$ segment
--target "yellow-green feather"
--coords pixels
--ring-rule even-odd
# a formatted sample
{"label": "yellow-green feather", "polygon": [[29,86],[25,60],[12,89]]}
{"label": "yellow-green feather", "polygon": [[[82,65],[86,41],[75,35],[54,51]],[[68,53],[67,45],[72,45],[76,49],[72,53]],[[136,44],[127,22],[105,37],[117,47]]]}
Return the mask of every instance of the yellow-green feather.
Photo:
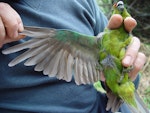
{"label": "yellow-green feather", "polygon": [[[111,89],[113,93],[120,97],[122,99],[127,103],[132,106],[136,107],[136,104],[134,98],[134,94],[135,88],[133,83],[130,79],[128,75],[128,72],[123,72],[125,68],[122,64],[122,59],[123,59],[125,54],[126,48],[130,43],[133,36],[124,29],[124,25],[122,24],[118,29],[112,30],[106,28],[104,32],[105,33],[102,38],[101,41],[101,47],[99,52],[100,58],[100,63],[102,66],[105,78],[106,78],[106,82],[107,86]],[[124,20],[126,17],[130,17],[130,15],[125,8],[123,9],[125,10],[121,11],[115,7],[114,6],[114,10],[112,14],[120,14],[123,18]]]}

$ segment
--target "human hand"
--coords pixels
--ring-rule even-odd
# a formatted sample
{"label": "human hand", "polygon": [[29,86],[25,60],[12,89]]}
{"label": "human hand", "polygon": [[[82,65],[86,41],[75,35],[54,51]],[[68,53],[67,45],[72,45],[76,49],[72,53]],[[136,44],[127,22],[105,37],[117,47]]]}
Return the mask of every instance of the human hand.
{"label": "human hand", "polygon": [[8,42],[16,41],[24,37],[25,36],[19,35],[18,31],[19,32],[23,31],[24,27],[23,29],[23,24],[21,19],[18,13],[8,4],[1,2],[0,3],[0,48],[4,45],[2,44],[10,43]]}
{"label": "human hand", "polygon": [[[146,57],[143,53],[139,52],[140,45],[140,41],[137,37],[133,37],[132,40],[132,42],[127,49],[125,56],[122,61],[122,64],[126,67],[133,66],[133,70],[129,73],[129,78],[130,76],[131,80],[135,80],[135,77],[136,79],[138,73],[142,68],[144,65],[146,61]],[[135,27],[137,23],[136,24],[136,20],[131,17],[128,17],[123,21],[123,18],[118,14],[114,14],[110,19],[108,24],[108,28],[111,29],[115,29],[119,27],[121,27],[119,26],[123,23],[122,22],[124,22],[125,29],[129,32],[131,32]]]}

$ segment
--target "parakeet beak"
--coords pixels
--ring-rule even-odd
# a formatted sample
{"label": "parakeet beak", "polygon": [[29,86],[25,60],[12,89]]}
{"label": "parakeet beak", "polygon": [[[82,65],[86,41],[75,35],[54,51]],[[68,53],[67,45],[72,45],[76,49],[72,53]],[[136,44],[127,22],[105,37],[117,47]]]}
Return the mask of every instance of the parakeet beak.
{"label": "parakeet beak", "polygon": [[118,11],[119,10],[122,12],[124,9],[124,5],[123,1],[119,1],[117,4]]}

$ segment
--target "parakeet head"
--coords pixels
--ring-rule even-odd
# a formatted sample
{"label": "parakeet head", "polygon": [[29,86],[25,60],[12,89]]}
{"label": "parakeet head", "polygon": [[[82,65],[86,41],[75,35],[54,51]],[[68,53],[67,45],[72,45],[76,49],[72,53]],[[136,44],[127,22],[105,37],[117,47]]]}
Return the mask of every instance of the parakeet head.
{"label": "parakeet head", "polygon": [[124,18],[131,16],[130,15],[127,11],[124,5],[123,1],[120,1],[116,3],[113,5],[113,13],[111,14],[119,14]]}
{"label": "parakeet head", "polygon": [[119,12],[123,12],[124,8],[124,4],[123,1],[120,1],[116,3],[113,5],[114,10],[118,10]]}

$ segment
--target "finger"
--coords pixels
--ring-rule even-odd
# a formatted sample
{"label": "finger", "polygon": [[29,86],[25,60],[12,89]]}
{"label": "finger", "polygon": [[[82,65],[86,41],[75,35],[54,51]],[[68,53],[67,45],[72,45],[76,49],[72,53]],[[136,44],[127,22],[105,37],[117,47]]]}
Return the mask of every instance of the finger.
{"label": "finger", "polygon": [[146,61],[146,56],[142,53],[139,52],[133,66],[134,67],[132,71],[130,72],[129,77],[132,78],[130,79],[134,81],[136,77],[139,72],[143,67]]}
{"label": "finger", "polygon": [[25,35],[17,35],[19,36],[15,38],[11,38],[7,37],[6,38],[3,43],[4,44],[15,41],[19,40],[26,37]]}
{"label": "finger", "polygon": [[133,37],[132,40],[132,41],[128,48],[127,49],[125,56],[122,61],[122,64],[126,67],[128,67],[132,65],[137,56],[140,46],[140,41],[137,37]]}
{"label": "finger", "polygon": [[2,21],[0,17],[0,48],[3,44],[3,43],[5,36],[6,35],[4,26]]}
{"label": "finger", "polygon": [[13,14],[15,17],[18,23],[18,32],[22,32],[24,29],[22,20],[18,13],[14,10],[12,10]]}
{"label": "finger", "polygon": [[106,26],[110,29],[115,29],[120,27],[123,21],[123,20],[122,16],[118,14],[114,14],[110,19],[108,23],[108,26]]}
{"label": "finger", "polygon": [[6,30],[6,32],[8,36],[8,37],[13,38],[14,38],[18,37],[19,25],[18,21],[21,22],[18,16],[15,15],[19,15],[13,10],[15,9],[12,9],[9,5],[5,3],[1,3],[0,6],[1,11],[0,12],[0,16],[3,22],[4,26]]}
{"label": "finger", "polygon": [[131,17],[128,17],[124,19],[124,23],[125,29],[129,32],[130,32],[136,27],[137,23],[135,19]]}

